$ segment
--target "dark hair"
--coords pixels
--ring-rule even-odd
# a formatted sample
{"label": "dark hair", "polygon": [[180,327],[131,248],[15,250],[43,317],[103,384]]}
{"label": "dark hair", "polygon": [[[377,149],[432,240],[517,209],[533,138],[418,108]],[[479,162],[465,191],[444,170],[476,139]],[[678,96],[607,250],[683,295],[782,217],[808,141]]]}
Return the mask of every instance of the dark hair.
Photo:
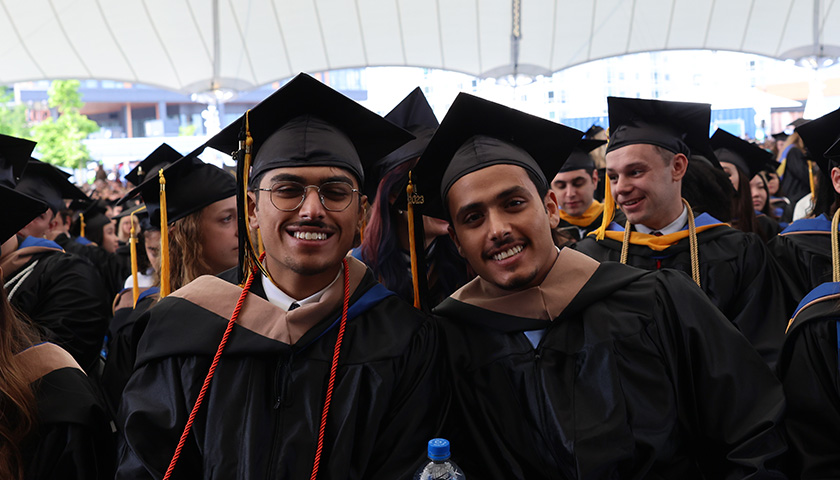
{"label": "dark hair", "polygon": [[[738,186],[737,190],[732,198],[732,226],[744,232],[750,232],[760,234],[760,228],[756,216],[752,200],[751,187],[750,183],[752,179],[748,179],[748,174],[744,172],[738,167],[733,165],[738,174]],[[769,194],[767,203],[769,204]]]}
{"label": "dark hair", "polygon": [[735,194],[734,188],[727,174],[723,171],[714,167],[707,161],[698,161],[693,159],[688,162],[688,166],[681,187],[681,194],[691,206],[693,211],[700,213],[706,213],[723,222],[731,222],[732,212],[732,199]]}
{"label": "dark hair", "polygon": [[394,195],[399,195],[401,189],[405,186],[409,170],[416,164],[416,159],[398,165],[383,176],[379,183],[375,197],[370,210],[370,216],[365,227],[364,238],[359,248],[360,258],[369,266],[381,283],[405,299],[410,300],[413,295],[411,288],[411,279],[406,274],[400,246],[398,234],[395,230],[398,212],[396,208],[391,204],[390,197]]}
{"label": "dark hair", "polygon": [[767,198],[763,206],[759,212],[762,213],[771,218],[778,221],[778,219],[774,212],[771,206],[770,198],[769,189],[767,185],[767,179],[764,174],[764,172],[761,172],[755,176],[759,177],[762,181],[762,187],[767,195]]}
{"label": "dark hair", "polygon": [[[107,223],[97,227],[91,227],[90,225],[86,225],[84,238],[96,244],[101,247],[103,245],[104,235],[103,230]],[[79,217],[70,225],[70,236],[79,237],[81,232],[81,223]]]}
{"label": "dark hair", "polygon": [[840,167],[840,164],[834,161],[829,161],[828,167],[829,171],[819,179],[817,187],[816,197],[813,201],[814,203],[813,216],[815,217],[825,213],[830,220],[840,205],[840,196],[834,188],[833,183],[830,179],[830,173],[833,168]]}

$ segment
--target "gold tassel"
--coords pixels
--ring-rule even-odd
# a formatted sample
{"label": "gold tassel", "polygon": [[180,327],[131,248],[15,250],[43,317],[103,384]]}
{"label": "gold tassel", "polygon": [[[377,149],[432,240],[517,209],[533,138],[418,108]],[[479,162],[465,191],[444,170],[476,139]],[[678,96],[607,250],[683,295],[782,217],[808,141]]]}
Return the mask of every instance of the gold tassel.
{"label": "gold tassel", "polygon": [[80,232],[79,236],[81,237],[85,237],[85,226],[86,226],[83,213],[80,213]]}
{"label": "gold tassel", "polygon": [[812,204],[816,201],[815,180],[813,168],[814,162],[808,159],[807,164],[808,164],[809,182]]}
{"label": "gold tassel", "polygon": [[260,256],[265,252],[264,242],[261,233],[261,229],[260,231],[259,226],[256,230],[257,235],[259,252]]}
{"label": "gold tassel", "polygon": [[420,309],[421,305],[420,301],[419,278],[417,251],[417,247],[415,238],[414,217],[414,204],[423,204],[423,196],[415,195],[415,191],[411,176],[411,172],[409,172],[409,181],[406,188],[407,198],[408,231],[410,248],[410,261],[411,269],[414,300],[414,307]]}
{"label": "gold tassel", "polygon": [[136,219],[135,214],[146,209],[145,204],[144,206],[135,211],[130,214],[131,227],[130,234],[130,249],[131,267],[132,283],[133,305],[135,308],[139,297],[138,267],[137,244]]}
{"label": "gold tassel", "polygon": [[[243,173],[243,210],[248,216],[248,185],[252,156],[252,150],[254,141],[250,131],[250,109],[245,112],[245,122],[246,136],[244,149],[245,153],[243,159],[244,164]],[[246,236],[246,249],[243,268],[245,268],[244,277],[246,277],[254,265],[260,270],[262,274],[271,279],[270,275],[259,260],[260,254],[258,254],[250,234],[243,232]]]}
{"label": "gold tassel", "polygon": [[833,269],[832,282],[840,282],[840,247],[838,244],[838,225],[840,222],[840,209],[838,209],[833,216],[831,227],[831,240],[832,262]]}
{"label": "gold tassel", "polygon": [[160,299],[165,298],[170,292],[170,276],[169,253],[168,218],[165,187],[166,183],[162,168],[159,172],[160,196],[160,219],[161,241],[161,263],[160,276],[161,280],[160,293]]}
{"label": "gold tassel", "polygon": [[613,221],[615,210],[615,203],[611,193],[611,188],[609,176],[605,174],[604,203],[604,208],[601,226],[596,231],[596,240],[601,242],[605,237],[605,233],[609,225]]}

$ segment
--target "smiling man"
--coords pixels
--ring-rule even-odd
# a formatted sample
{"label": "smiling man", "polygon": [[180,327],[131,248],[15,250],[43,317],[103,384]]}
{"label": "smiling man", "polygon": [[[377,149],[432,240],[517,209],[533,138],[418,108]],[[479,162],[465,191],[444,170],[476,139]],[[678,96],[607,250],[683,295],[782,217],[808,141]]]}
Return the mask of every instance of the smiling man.
{"label": "smiling man", "polygon": [[441,316],[453,401],[443,434],[452,441],[454,457],[469,478],[494,479],[629,478],[783,478],[771,466],[786,447],[777,427],[785,404],[779,383],[748,343],[684,274],[673,271],[649,272],[612,262],[600,263],[574,250],[554,247],[550,231],[558,222],[557,199],[546,181],[580,138],[580,132],[463,93],[458,96],[413,172],[424,199],[423,214],[451,219],[451,236],[478,276],[434,309]]}
{"label": "smiling man", "polygon": [[739,329],[770,366],[774,365],[783,340],[787,319],[793,308],[779,278],[777,267],[759,236],[734,229],[706,213],[695,216],[687,202],[682,199],[682,185],[692,151],[714,160],[708,137],[711,108],[705,104],[608,97],[611,135],[606,158],[611,193],[616,204],[626,216],[626,224],[611,223],[601,234],[592,234],[575,245],[576,249],[600,261],[613,260],[649,270],[672,268],[690,274],[721,312]]}
{"label": "smiling man", "polygon": [[[240,234],[244,283],[238,285],[237,272],[200,278],[166,298],[149,312],[148,327],[140,342],[134,372],[125,389],[120,414],[125,436],[117,478],[159,478],[177,461],[174,478],[328,478],[333,479],[408,478],[425,452],[426,442],[436,434],[442,410],[434,329],[426,317],[380,285],[363,263],[345,255],[355,244],[363,217],[365,167],[411,139],[411,135],[309,76],[301,74],[209,141],[209,145],[223,151],[236,151],[240,132],[249,149],[238,152],[240,202]],[[248,240],[249,228],[258,229],[266,251],[263,258]],[[206,377],[209,385],[202,404],[196,402]],[[212,378],[208,373],[214,355],[221,355]],[[181,437],[184,447],[179,456],[173,455]],[[198,413],[193,424],[187,420],[194,407]]]}

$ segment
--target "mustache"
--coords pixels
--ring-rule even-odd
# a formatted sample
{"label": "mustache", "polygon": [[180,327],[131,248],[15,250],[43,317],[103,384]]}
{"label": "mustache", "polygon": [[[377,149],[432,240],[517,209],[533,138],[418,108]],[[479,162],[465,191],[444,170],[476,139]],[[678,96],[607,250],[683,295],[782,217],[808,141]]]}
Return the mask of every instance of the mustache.
{"label": "mustache", "polygon": [[490,252],[498,250],[508,245],[515,243],[516,239],[511,236],[507,236],[502,239],[494,240],[491,248],[485,251],[484,256],[488,258],[491,256]]}

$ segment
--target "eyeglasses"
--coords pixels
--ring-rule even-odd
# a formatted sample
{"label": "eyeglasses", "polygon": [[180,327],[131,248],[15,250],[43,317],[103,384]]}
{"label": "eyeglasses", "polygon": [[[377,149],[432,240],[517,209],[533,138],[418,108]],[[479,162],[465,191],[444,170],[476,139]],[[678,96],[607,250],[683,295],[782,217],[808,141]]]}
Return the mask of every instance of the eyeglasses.
{"label": "eyeglasses", "polygon": [[253,190],[270,192],[270,199],[275,208],[281,211],[295,211],[304,203],[308,188],[314,188],[318,194],[321,203],[326,210],[336,212],[343,211],[352,203],[353,193],[361,194],[359,190],[354,188],[349,184],[341,181],[326,182],[320,185],[309,185],[305,186],[297,182],[287,181],[273,184],[270,188],[257,188]]}

